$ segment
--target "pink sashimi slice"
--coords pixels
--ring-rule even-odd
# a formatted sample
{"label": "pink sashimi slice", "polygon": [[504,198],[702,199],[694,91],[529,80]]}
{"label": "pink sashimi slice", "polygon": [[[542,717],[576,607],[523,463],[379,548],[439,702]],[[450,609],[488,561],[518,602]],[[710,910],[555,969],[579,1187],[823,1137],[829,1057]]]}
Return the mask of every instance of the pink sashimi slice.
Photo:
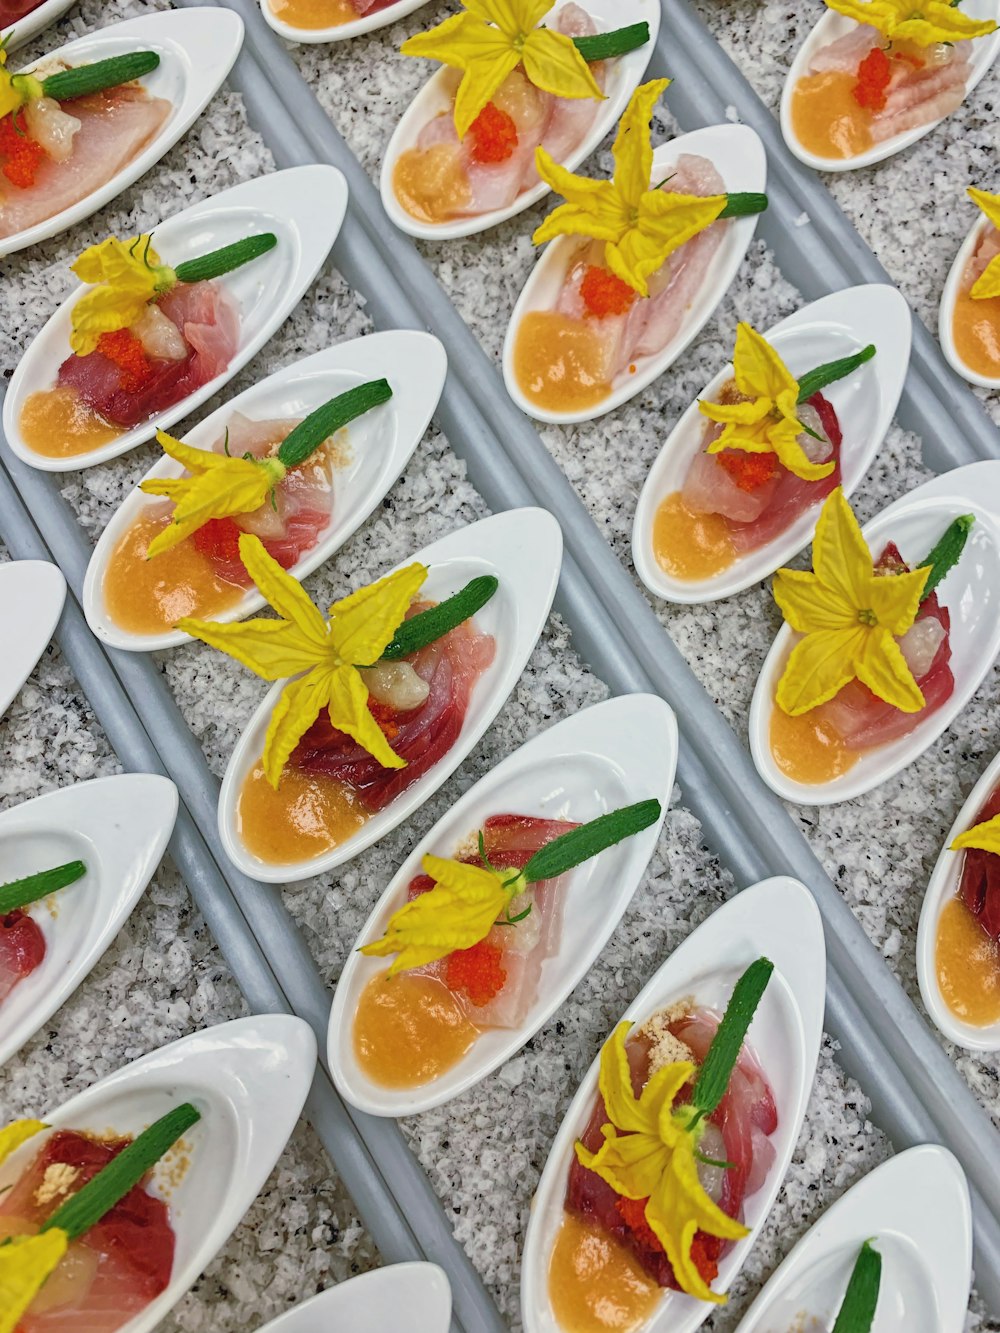
{"label": "pink sashimi slice", "polygon": [[[959,893],[966,906],[977,918],[984,931],[993,939],[1000,939],[1000,855],[980,848],[970,848],[965,851]],[[1000,787],[996,788],[972,822],[976,825],[986,822],[1000,815]]]}
{"label": "pink sashimi slice", "polygon": [[893,62],[902,68],[894,70],[885,107],[873,118],[870,130],[874,142],[879,143],[950,115],[964,100],[970,67],[967,42],[958,42],[951,48],[952,57],[946,64],[918,70],[899,62]]}
{"label": "pink sashimi slice", "polygon": [[29,915],[19,909],[0,917],[0,1003],[4,1000],[17,985],[40,966],[44,959],[46,950],[45,938],[37,922]]}
{"label": "pink sashimi slice", "polygon": [[132,84],[65,103],[64,108],[82,122],[74,139],[72,155],[61,164],[47,158],[38,169],[34,185],[21,190],[4,181],[0,198],[0,238],[10,237],[46,220],[86,199],[137,157],[159,131],[173,109],[170,101],[150,97],[139,85]]}
{"label": "pink sashimi slice", "polygon": [[1000,230],[992,226],[988,226],[977,246],[966,268],[963,280],[965,286],[970,287],[985,270],[988,265],[1000,252]]}

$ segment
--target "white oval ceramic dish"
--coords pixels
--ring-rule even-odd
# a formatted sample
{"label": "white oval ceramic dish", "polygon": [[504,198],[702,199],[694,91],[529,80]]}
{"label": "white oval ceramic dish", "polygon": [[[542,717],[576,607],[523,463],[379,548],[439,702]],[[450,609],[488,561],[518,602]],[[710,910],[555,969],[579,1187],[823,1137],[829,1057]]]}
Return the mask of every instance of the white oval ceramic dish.
{"label": "white oval ceramic dish", "polygon": [[260,758],[271,714],[285,681],[274,685],[250,720],[227,766],[219,798],[219,829],[226,851],[237,867],[260,881],[282,883],[304,879],[344,864],[401,823],[434,793],[474,748],[508,696],[522,672],[548,616],[558,580],[562,553],[562,534],[557,522],[546,510],[528,508],[504,512],[457,530],[407,559],[403,565],[419,560],[431,570],[419,595],[437,602],[457,591],[475,576],[494,574],[500,579],[497,593],[474,617],[480,630],[497,638],[497,657],[475,685],[461,734],[454,745],[438,763],[380,812],[375,813],[347,842],[321,855],[302,862],[272,863],[263,861],[248,850],[239,834],[237,808],[244,781]]}
{"label": "white oval ceramic dish", "polygon": [[[403,471],[423,435],[441,393],[447,368],[446,352],[436,337],[420,332],[401,330],[377,333],[328,348],[269,376],[218,409],[185,436],[187,444],[210,450],[236,411],[256,420],[303,417],[334,396],[368,380],[387,377],[394,393],[391,399],[347,427],[349,459],[333,473],[333,517],[317,545],[288,571],[299,580],[308,576],[338,550],[376,508]],[[117,648],[133,651],[161,650],[190,641],[182,631],[142,636],[115,624],[104,604],[102,585],[109,562],[120,540],[146,508],[160,508],[164,500],[143,494],[137,487],[125,500],[103,531],[89,564],[84,585],[84,609],[90,627],[99,638]],[[241,620],[266,604],[253,585],[238,604],[212,617],[222,623]],[[166,456],[147,473],[147,478],[183,475],[183,467]]]}
{"label": "white oval ceramic dish", "polygon": [[955,341],[953,327],[955,306],[962,289],[962,280],[965,269],[986,233],[992,228],[992,223],[981,214],[962,244],[951,267],[943,290],[939,309],[938,332],[942,350],[948,362],[956,372],[971,383],[987,388],[1000,388],[1000,376],[992,377],[983,375],[968,366],[960,355]]}
{"label": "white oval ceramic dish", "polygon": [[47,946],[40,966],[16,986],[0,1005],[0,1066],[18,1051],[66,1001],[108,948],[143,893],[162,856],[174,825],[179,800],[173,783],[159,775],[127,774],[84,782],[51,792],[0,814],[0,861],[4,883],[75,860],[83,860],[88,873],[52,897],[26,909],[42,930]]}
{"label": "white oval ceramic dish", "polygon": [[[676,1000],[692,994],[697,1004],[723,1010],[740,975],[757,957],[767,956],[775,969],[749,1030],[748,1043],[757,1054],[774,1093],[780,1123],[771,1138],[777,1156],[762,1188],[746,1200],[743,1217],[751,1232],[721,1259],[715,1290],[726,1291],[743,1264],[779,1190],[795,1148],[815,1074],[823,1020],[826,964],[822,922],[811,895],[798,881],[778,876],[747,889],[714,913],[674,951],[622,1017],[639,1022]],[[548,1266],[553,1245],[563,1217],[565,1191],[575,1143],[590,1118],[596,1098],[599,1054],[582,1082],[555,1139],[534,1198],[525,1242],[521,1290],[522,1313],[527,1333],[561,1333],[548,1297]],[[641,1327],[641,1333],[693,1333],[716,1308],[677,1291],[665,1291],[653,1314]]]}
{"label": "white oval ceramic dish", "polygon": [[67,458],[48,458],[29,448],[18,427],[22,409],[31,393],[54,386],[60,364],[70,355],[71,309],[86,289],[81,283],[40,330],[14,371],[4,402],[2,427],[13,451],[23,461],[39,469],[56,472],[72,471],[116,458],[191,413],[225,385],[253,357],[287,318],[320,270],[339,232],[347,201],[347,185],[341,173],[328,165],[306,165],[258,177],[206,199],[163,222],[155,231],[155,244],[164,261],[175,265],[251,235],[272,232],[279,238],[276,248],[219,280],[236,300],[240,309],[239,346],[225,371],[176,404],[94,450]]}
{"label": "white oval ceramic dish", "polygon": [[[346,963],[336,987],[328,1035],[328,1061],[335,1084],[347,1101],[369,1114],[399,1117],[424,1112],[465,1092],[515,1054],[553,1014],[588,971],[614,931],[641,880],[657,842],[673,786],[677,754],[677,725],[671,708],[656,695],[627,695],[587,708],[532,739],[480,780],[414,848],[376,905]],[[556,955],[543,962],[538,997],[519,1028],[485,1030],[463,1059],[433,1082],[411,1089],[387,1089],[368,1078],[355,1057],[352,1022],[366,983],[387,969],[387,960],[362,956],[356,949],[383,935],[390,915],[406,901],[406,891],[427,853],[448,857],[492,814],[513,813],[582,823],[614,809],[648,798],[658,798],[664,810],[656,824],[571,872]]]}
{"label": "white oval ceramic dish", "polygon": [[429,0],[400,0],[386,7],[340,24],[314,29],[304,29],[286,22],[275,14],[268,0],[260,0],[261,9],[265,20],[271,28],[287,41],[300,44],[330,43],[344,41],[379,29],[401,20],[426,4]]}
{"label": "white oval ceramic dish", "polygon": [[423,1262],[409,1262],[392,1265],[354,1277],[300,1304],[266,1325],[258,1333],[383,1333],[404,1323],[408,1333],[448,1333],[451,1310],[451,1292],[446,1275],[437,1265]]}
{"label": "white oval ceramic dish", "polygon": [[[403,232],[422,239],[445,240],[481,233],[520,213],[550,192],[544,181],[521,193],[508,207],[442,223],[424,223],[411,216],[398,202],[392,182],[395,165],[402,153],[415,145],[422,129],[437,113],[451,109],[449,72],[444,66],[429,79],[404,113],[386,148],[380,178],[382,203],[391,221]],[[643,21],[649,24],[650,42],[618,59],[609,68],[605,100],[601,102],[590,130],[574,151],[561,163],[572,171],[594,151],[619,120],[652,55],[659,28],[660,8],[655,0],[579,0],[601,33]],[[545,16],[549,27],[556,13],[570,0],[557,0]]]}
{"label": "white oval ceramic dish", "polygon": [[[234,1230],[264,1184],[296,1124],[315,1073],[316,1045],[312,1031],[302,1019],[283,1015],[266,1015],[240,1019],[200,1031],[149,1054],[90,1087],[44,1118],[52,1128],[135,1135],[180,1103],[193,1102],[203,1118],[184,1135],[185,1155],[191,1163],[177,1181],[177,1164],[153,1167],[152,1190],[168,1200],[176,1242],[171,1281],[162,1294],[121,1327],[120,1333],[149,1333],[189,1289]],[[14,1183],[45,1142],[48,1131],[41,1132],[12,1154],[0,1169],[0,1190]]]}
{"label": "white oval ceramic dish", "polygon": [[807,805],[827,805],[856,797],[875,788],[913,762],[946,730],[981,684],[1000,648],[1000,462],[992,461],[955,469],[917,488],[885,509],[862,530],[875,557],[888,541],[895,541],[906,561],[919,561],[929,552],[954,518],[971,512],[977,518],[962,557],[937,589],[941,604],[951,610],[951,662],[956,687],[948,701],[902,738],[865,752],[843,776],[825,783],[804,784],[787,777],[774,762],[768,734],[777,684],[796,636],[783,624],[764,662],[752,699],[749,722],[750,747],[758,772],[772,789],[785,799]]}
{"label": "white oval ceramic dish", "polygon": [[[792,98],[799,80],[806,76],[812,59],[819,49],[844,36],[857,26],[854,21],[832,10],[826,10],[808,36],[792,62],[783,89],[780,107],[780,124],[786,145],[797,158],[808,166],[827,172],[841,172],[872,166],[908,148],[935,128],[942,118],[894,136],[851,158],[827,158],[816,155],[801,145],[792,122]],[[1000,53],[1000,30],[990,35],[973,40],[969,76],[965,96],[969,96],[986,74]],[[962,12],[973,19],[996,19],[999,13],[997,0],[967,0]]]}
{"label": "white oval ceramic dish", "polygon": [[[867,471],[892,421],[908,367],[911,336],[911,314],[898,289],[881,283],[842,290],[811,303],[775,325],[766,335],[795,375],[856,352],[871,342],[877,347],[876,357],[823,391],[836,410],[843,434],[841,457],[843,488],[851,495]],[[653,536],[657,510],[667,496],[683,489],[689,467],[700,450],[707,420],[699,410],[698,399],[713,401],[734,372],[731,362],[705,387],[674,427],[654,462],[639,498],[632,534],[632,561],[645,586],[655,595],[675,603],[703,603],[731,596],[757,583],[799,553],[810,542],[818,514],[816,505],[802,515],[778,537],[734,562],[729,568],[709,579],[690,581],[675,578],[663,570],[655,558]]]}
{"label": "white oval ceramic dish", "polygon": [[[508,392],[518,408],[537,420],[561,425],[596,419],[629,401],[669,368],[703,328],[735,278],[757,227],[757,215],[726,220],[726,232],[693,301],[674,337],[657,354],[636,358],[634,373],[617,377],[621,382],[596,406],[571,412],[553,412],[537,406],[522,392],[515,375],[514,350],[519,323],[529,312],[553,309],[572,257],[581,244],[580,236],[561,236],[548,244],[520,293],[511,316],[503,348],[503,375]],[[654,151],[651,184],[667,177],[680,154],[697,154],[710,160],[721,175],[727,192],[764,192],[767,166],[763,143],[749,126],[726,124],[696,130],[662,144]]]}
{"label": "white oval ceramic dish", "polygon": [[[160,56],[160,66],[140,80],[151,96],[167,99],[174,108],[150,143],[97,191],[50,218],[0,241],[0,257],[59,234],[106,205],[153,166],[191,127],[228,75],[242,46],[245,25],[234,11],[209,7],[154,13],[117,23],[69,43],[42,58],[57,58],[74,67],[138,50],[152,50]],[[67,8],[61,0],[56,11]]]}
{"label": "white oval ceramic dish", "polygon": [[7,51],[13,51],[26,43],[52,24],[75,3],[75,0],[44,0],[41,4],[14,24],[0,30],[0,41],[5,41]]}
{"label": "white oval ceramic dish", "polygon": [[0,717],[6,711],[31,673],[51,639],[60,618],[66,597],[66,582],[58,566],[46,561],[25,560],[0,563],[0,613],[3,617],[5,646],[0,658]]}
{"label": "white oval ceramic dish", "polygon": [[811,1316],[819,1321],[817,1327],[832,1327],[858,1254],[864,1241],[871,1240],[882,1257],[882,1275],[873,1333],[961,1333],[965,1323],[971,1277],[972,1225],[969,1191],[963,1171],[951,1153],[935,1144],[911,1148],[881,1164],[844,1194],[802,1238],[766,1284],[735,1333],[790,1333]]}
{"label": "white oval ceramic dish", "polygon": [[920,914],[916,947],[917,969],[922,1000],[928,1013],[941,1032],[950,1040],[967,1049],[983,1052],[1000,1051],[1000,1020],[987,1026],[977,1026],[965,1022],[952,1011],[941,993],[935,960],[938,922],[945,904],[956,895],[960,883],[965,850],[951,851],[951,844],[958,835],[967,831],[977,823],[980,811],[1000,783],[1000,755],[998,753],[973,789],[945,838],[926,890]]}

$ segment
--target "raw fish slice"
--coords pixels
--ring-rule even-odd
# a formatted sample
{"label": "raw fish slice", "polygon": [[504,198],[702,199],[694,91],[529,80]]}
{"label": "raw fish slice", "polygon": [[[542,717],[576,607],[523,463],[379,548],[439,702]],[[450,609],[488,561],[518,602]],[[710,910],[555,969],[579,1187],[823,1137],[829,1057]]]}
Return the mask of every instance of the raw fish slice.
{"label": "raw fish slice", "polygon": [[0,918],[0,1003],[6,998],[18,983],[33,972],[43,961],[46,949],[44,936],[37,922],[29,915],[19,909]]}
{"label": "raw fish slice", "polygon": [[881,44],[882,38],[878,30],[868,24],[858,24],[840,38],[823,46],[812,56],[809,66],[810,73],[821,73],[834,72],[855,73],[859,64],[877,44]]}
{"label": "raw fish slice", "polygon": [[891,83],[885,107],[873,119],[870,130],[873,141],[878,143],[949,115],[959,107],[964,99],[969,68],[968,53],[958,50],[962,43],[952,49],[957,53],[948,64],[931,69],[917,70],[907,68],[902,78]]}
{"label": "raw fish slice", "polygon": [[1000,230],[990,225],[986,230],[966,268],[963,281],[966,286],[971,286],[983,272],[989,264],[1000,252]]}
{"label": "raw fish slice", "polygon": [[[959,894],[969,909],[978,919],[983,929],[994,939],[1000,939],[1000,856],[983,849],[973,848],[965,850]],[[1000,815],[1000,786],[991,795],[972,822],[976,825],[986,822]]]}
{"label": "raw fish slice", "polygon": [[628,350],[639,338],[646,322],[649,302],[636,299],[625,314],[595,317],[587,310],[581,292],[581,286],[589,266],[603,266],[604,243],[596,241],[587,244],[579,250],[571,263],[554,309],[559,313],[585,323],[600,352],[600,361],[595,363],[594,374],[601,379],[610,383],[620,367],[628,362]]}
{"label": "raw fish slice", "polygon": [[685,507],[694,514],[716,513],[730,519],[734,534],[738,529],[738,525],[750,526],[761,514],[780,484],[777,473],[768,481],[751,491],[741,488],[719,460],[719,456],[707,453],[707,446],[722,433],[723,426],[718,423],[710,423],[703,439],[705,447],[694,457],[688,471],[681,494]]}
{"label": "raw fish slice", "polygon": [[0,27],[5,28],[16,23],[39,7],[43,0],[0,0]]}
{"label": "raw fish slice", "polygon": [[[551,101],[549,116],[540,142],[556,162],[564,162],[581,142],[593,123],[598,111],[598,103],[592,98],[567,98],[553,97]],[[554,30],[573,38],[594,35],[598,31],[591,15],[571,0],[559,12],[553,25]],[[539,180],[532,149],[521,183],[521,189],[531,189]],[[602,61],[589,63],[589,70],[603,92],[606,85],[606,64]]]}
{"label": "raw fish slice", "polygon": [[238,347],[239,339],[239,312],[234,300],[222,285],[216,282],[202,282],[194,284],[179,284],[158,302],[161,311],[175,323],[195,353],[187,371],[191,392],[213,379],[227,368]]}
{"label": "raw fish slice", "polygon": [[512,117],[517,130],[517,145],[509,158],[497,163],[477,162],[472,153],[473,137],[468,134],[461,147],[471,197],[468,203],[455,208],[458,215],[474,215],[509,206],[517,197],[523,187],[522,183],[533,170],[534,155],[550,119],[555,99],[530,83],[519,67],[511,73],[491,99],[494,105]]}
{"label": "raw fish slice", "polygon": [[72,155],[62,164],[46,158],[38,168],[34,185],[22,191],[4,181],[0,198],[0,239],[11,236],[52,217],[91,195],[138,155],[157,133],[172,111],[171,103],[163,99],[150,97],[137,83],[67,102],[63,108],[81,121],[81,127],[75,136]]}

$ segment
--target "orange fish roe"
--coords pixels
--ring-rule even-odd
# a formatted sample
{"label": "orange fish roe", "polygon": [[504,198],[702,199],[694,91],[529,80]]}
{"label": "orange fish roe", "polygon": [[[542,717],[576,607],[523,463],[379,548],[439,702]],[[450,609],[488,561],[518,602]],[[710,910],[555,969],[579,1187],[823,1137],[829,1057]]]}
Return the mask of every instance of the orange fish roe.
{"label": "orange fish roe", "polygon": [[140,340],[127,328],[115,331],[102,333],[97,341],[97,351],[120,368],[120,388],[127,392],[136,392],[146,383],[152,374],[152,366]]}
{"label": "orange fish roe", "polygon": [[751,493],[770,480],[776,471],[778,464],[777,456],[772,452],[756,453],[733,449],[728,449],[720,452],[717,456],[721,464],[736,483],[739,489]]}
{"label": "orange fish roe", "polygon": [[518,145],[518,137],[516,124],[512,117],[490,101],[471,124],[470,131],[473,139],[472,158],[480,163],[498,163],[509,159]]}
{"label": "orange fish roe", "polygon": [[28,136],[23,112],[18,112],[15,126],[15,115],[9,115],[0,120],[0,156],[3,160],[2,170],[5,177],[17,188],[26,189],[35,184],[37,170],[47,155],[43,147]]}
{"label": "orange fish roe", "polygon": [[445,979],[448,988],[453,991],[464,990],[474,1005],[484,1006],[502,989],[508,975],[501,964],[502,949],[483,940],[468,949],[452,951],[447,957]]}
{"label": "orange fish roe", "polygon": [[399,733],[399,726],[394,722],[395,712],[391,705],[383,704],[369,696],[368,703],[369,711],[387,739],[391,741]]}
{"label": "orange fish roe", "polygon": [[226,561],[240,562],[239,541],[242,531],[230,517],[210,519],[193,534],[194,546],[204,555]]}
{"label": "orange fish roe", "polygon": [[[634,1200],[619,1196],[615,1205],[625,1225],[640,1243],[656,1251],[664,1251],[661,1242],[646,1220],[645,1213],[648,1198]],[[709,1250],[717,1244],[713,1239],[709,1244],[703,1232],[698,1232],[693,1239],[691,1249],[691,1258],[702,1279],[710,1284],[718,1274],[718,1265]]]}
{"label": "orange fish roe", "polygon": [[628,311],[636,298],[637,294],[630,286],[614,274],[599,266],[592,265],[587,268],[581,283],[581,295],[589,313],[599,318],[609,315],[622,315]]}
{"label": "orange fish roe", "polygon": [[853,97],[859,105],[873,112],[878,112],[884,109],[887,99],[886,91],[891,80],[891,69],[888,56],[882,48],[875,46],[864,58],[857,68],[858,80],[852,90]]}

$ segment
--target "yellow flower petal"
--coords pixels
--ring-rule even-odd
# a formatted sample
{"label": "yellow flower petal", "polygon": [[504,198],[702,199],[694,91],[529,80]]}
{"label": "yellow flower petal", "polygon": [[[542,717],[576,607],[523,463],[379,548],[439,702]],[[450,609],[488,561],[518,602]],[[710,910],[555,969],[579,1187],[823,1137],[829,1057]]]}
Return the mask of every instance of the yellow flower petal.
{"label": "yellow flower petal", "polygon": [[973,200],[995,228],[1000,229],[1000,194],[991,194],[974,187],[968,187],[967,192],[968,196]]}
{"label": "yellow flower petal", "polygon": [[813,462],[805,451],[799,440],[799,436],[802,432],[802,425],[795,416],[783,416],[781,420],[774,423],[768,433],[769,442],[782,465],[790,472],[806,481],[817,481],[826,478],[834,471],[836,464],[833,458],[821,463]]}
{"label": "yellow flower petal", "polygon": [[69,1243],[67,1233],[59,1228],[53,1228],[41,1234],[30,1236],[16,1236],[0,1246],[0,1333],[13,1333],[45,1282],[56,1268],[65,1253]]}
{"label": "yellow flower petal", "polygon": [[670,1150],[654,1132],[638,1132],[618,1135],[612,1125],[605,1125],[602,1131],[606,1138],[597,1153],[590,1153],[579,1140],[574,1146],[577,1158],[586,1169],[594,1171],[619,1194],[631,1199],[646,1199],[655,1191],[660,1181],[669,1170]]}
{"label": "yellow flower petal", "polygon": [[858,679],[888,704],[906,713],[919,712],[926,704],[925,698],[917,684],[897,642],[888,630],[880,626],[871,630],[865,637],[863,648],[856,661],[856,672]]}
{"label": "yellow flower petal", "polygon": [[802,633],[833,631],[856,628],[858,622],[857,608],[839,593],[826,587],[815,573],[781,568],[774,576],[773,594],[786,621],[795,631]]}
{"label": "yellow flower petal", "polygon": [[648,295],[646,278],[661,267],[675,250],[714,222],[725,207],[725,196],[700,197],[683,195],[660,190],[647,190],[638,202],[636,224],[627,228],[615,247],[609,244],[606,254],[607,262],[614,272],[642,295]]}
{"label": "yellow flower petal", "polygon": [[875,615],[879,625],[884,627],[893,635],[902,635],[913,625],[920,607],[930,568],[924,567],[912,571],[889,576],[879,576],[872,579],[867,595],[868,605]]}
{"label": "yellow flower petal", "polygon": [[737,329],[734,356],[734,368],[736,383],[740,392],[752,397],[766,397],[777,402],[780,393],[790,391],[798,396],[798,384],[775,349],[747,322],[739,322]]}
{"label": "yellow flower petal", "polygon": [[470,948],[487,936],[515,890],[504,888],[502,876],[488,869],[428,855],[423,858],[423,870],[436,881],[434,888],[409,902],[390,917],[384,936],[360,949],[362,953],[371,956],[397,955],[390,969],[390,976],[401,970],[424,966],[458,949]]}
{"label": "yellow flower petal", "polygon": [[12,76],[4,69],[0,74],[0,118],[16,113],[24,103],[24,98],[13,83]]}
{"label": "yellow flower petal", "polygon": [[101,333],[114,332],[128,327],[140,317],[145,309],[149,298],[142,292],[101,285],[84,293],[73,307],[71,317],[70,348],[80,357],[95,351]]}
{"label": "yellow flower petal", "polygon": [[25,1142],[43,1130],[47,1128],[45,1123],[35,1119],[23,1119],[11,1123],[0,1130],[0,1164],[4,1161]]}
{"label": "yellow flower petal", "polygon": [[295,625],[283,620],[257,618],[238,624],[224,624],[185,617],[177,622],[176,628],[231,656],[264,680],[276,681],[312,668],[321,659],[311,636],[307,636]]}
{"label": "yellow flower petal", "polygon": [[951,849],[955,850],[966,849],[979,849],[1000,855],[1000,814],[956,836],[951,845]]}
{"label": "yellow flower petal", "polygon": [[650,132],[653,110],[670,83],[670,79],[662,78],[647,82],[636,88],[620,121],[613,149],[614,167],[614,185],[623,200],[637,208],[641,197],[650,190],[653,155]]}
{"label": "yellow flower petal", "polygon": [[378,660],[402,623],[415,595],[426,579],[429,572],[424,565],[415,562],[333,604],[330,608],[331,625],[330,636],[333,647],[343,662],[359,666],[369,666]]}
{"label": "yellow flower petal", "polygon": [[543,28],[537,28],[528,33],[520,53],[527,78],[537,87],[556,96],[571,99],[591,98],[604,101],[605,95],[595,80],[588,63],[568,35]]}
{"label": "yellow flower petal", "polygon": [[454,110],[454,122],[459,139],[463,138],[474,121],[490,101],[503,82],[519,64],[519,54],[515,49],[501,48],[490,54],[484,54],[469,63],[456,94]]}
{"label": "yellow flower petal", "polygon": [[995,30],[996,24],[991,20],[974,20],[949,4],[934,0],[899,0],[826,0],[829,7],[859,23],[871,25],[888,37],[900,41],[912,41],[922,46],[983,36]]}
{"label": "yellow flower petal", "polygon": [[332,684],[333,670],[314,666],[302,676],[287,683],[281,692],[272,712],[265,739],[262,760],[265,776],[272,787],[277,791],[284,766],[301,739],[329,702]]}
{"label": "yellow flower petal", "polygon": [[72,309],[71,349],[79,355],[86,355],[95,349],[100,334],[127,328],[140,317],[148,301],[159,293],[169,290],[176,280],[172,269],[161,264],[157,254],[150,244],[151,236],[144,234],[123,242],[113,237],[85,250],[71,267],[81,281],[94,285],[94,289],[84,294]]}
{"label": "yellow flower petal", "polygon": [[153,270],[161,266],[160,257],[151,244],[152,235],[144,233],[124,241],[111,237],[85,250],[71,266],[71,270],[85,283],[92,284],[107,281],[120,281],[131,277],[144,284],[156,281],[143,261],[144,255]]}
{"label": "yellow flower petal", "polygon": [[[253,459],[221,457],[212,451],[190,450],[190,454],[199,453],[215,462],[206,467],[197,462],[195,475],[184,478],[165,478],[142,482],[139,488],[148,494],[161,495],[173,499],[175,506],[170,523],[156,536],[147,549],[147,558],[153,558],[177,545],[212,519],[252,513],[265,503],[287,472],[279,458]],[[172,456],[176,457],[179,450],[173,449]]]}
{"label": "yellow flower petal", "polygon": [[[989,299],[1000,296],[1000,255],[996,255],[989,263],[972,286],[970,295],[975,299]],[[994,228],[1000,229],[1000,194],[990,194],[971,186],[967,192],[988,219]]]}
{"label": "yellow flower petal", "polygon": [[259,590],[279,616],[297,627],[304,639],[314,645],[318,654],[326,651],[332,641],[326,622],[298,581],[285,570],[267,551],[260,539],[251,534],[242,534],[239,543],[240,559]]}
{"label": "yellow flower petal", "polygon": [[869,606],[869,587],[873,572],[872,556],[842,489],[838,486],[825,501],[818,521],[813,544],[813,568],[825,586],[839,593],[846,603],[859,610]]}
{"label": "yellow flower petal", "polygon": [[798,716],[831,699],[856,676],[855,662],[863,650],[866,638],[866,628],[859,624],[855,629],[827,630],[808,633],[793,649],[777,687],[776,698],[778,706],[790,716]]}
{"label": "yellow flower petal", "polygon": [[[758,398],[754,400],[729,404],[715,403],[708,400],[699,400],[699,412],[715,422],[745,426],[758,424],[770,416],[775,405],[767,398]],[[725,446],[714,440],[707,452],[717,452]],[[766,447],[766,443],[760,447]]]}
{"label": "yellow flower petal", "polygon": [[353,667],[343,666],[334,671],[331,682],[328,710],[332,724],[339,730],[350,736],[378,761],[383,768],[398,769],[406,767],[406,761],[393,751],[368,708],[368,691],[360,674]]}
{"label": "yellow flower petal", "polygon": [[535,231],[532,238],[534,244],[540,245],[560,235],[583,235],[599,240],[616,240],[628,224],[628,218],[613,183],[575,175],[554,161],[544,148],[537,148],[535,155],[536,168],[540,177],[555,192],[568,201],[554,210]]}

